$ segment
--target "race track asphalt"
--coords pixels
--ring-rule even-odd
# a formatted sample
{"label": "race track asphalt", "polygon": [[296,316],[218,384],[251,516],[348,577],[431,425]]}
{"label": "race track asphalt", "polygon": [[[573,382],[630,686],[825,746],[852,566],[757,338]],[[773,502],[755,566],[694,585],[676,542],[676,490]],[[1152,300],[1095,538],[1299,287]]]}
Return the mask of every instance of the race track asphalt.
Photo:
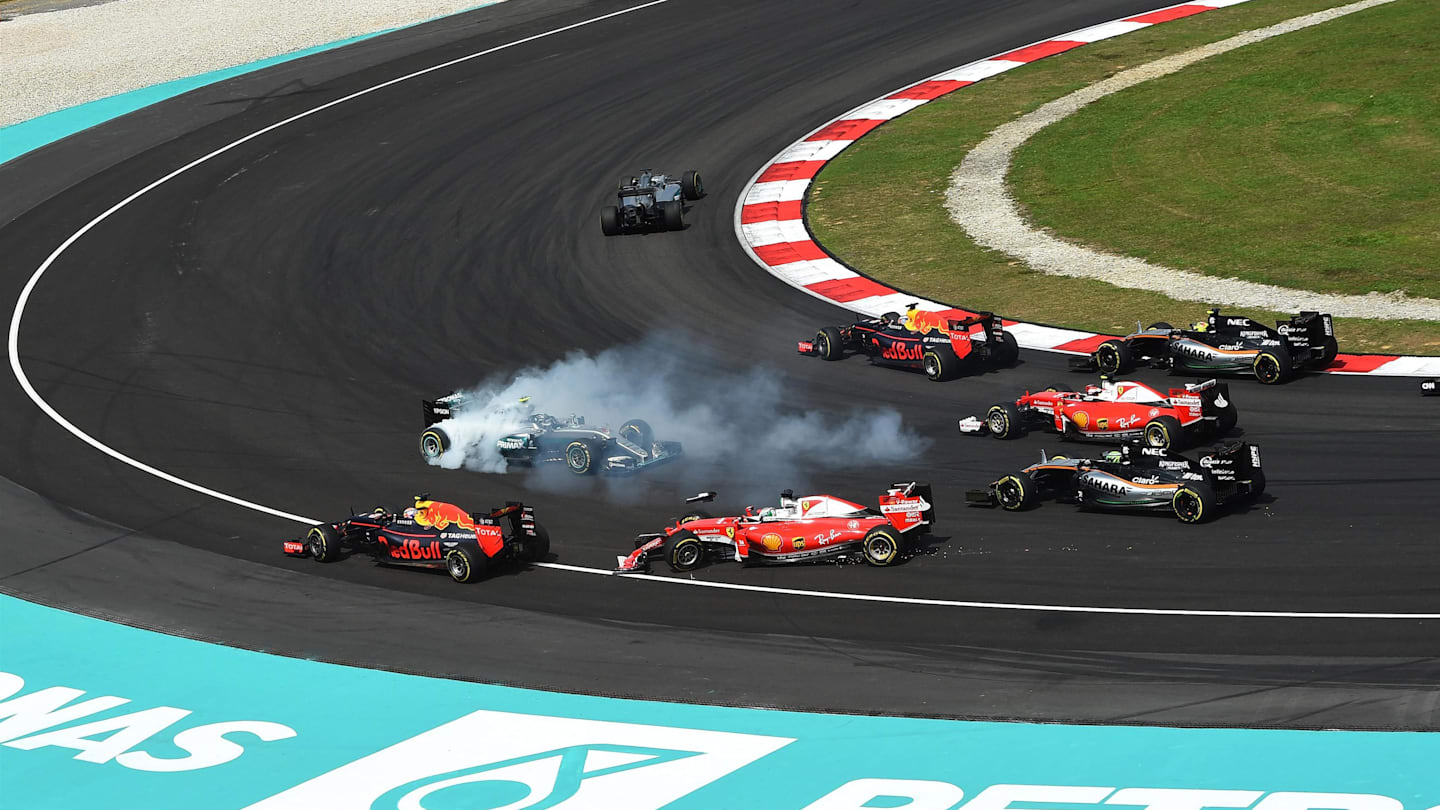
{"label": "race track asphalt", "polygon": [[[933,551],[892,569],[829,565],[763,569],[717,566],[693,574],[708,581],[951,600],[1209,610],[1435,613],[1440,564],[1434,543],[1440,448],[1436,401],[1419,398],[1414,380],[1310,376],[1277,388],[1232,381],[1245,437],[1263,445],[1270,492],[1258,503],[1199,528],[1156,517],[1087,514],[1056,503],[1019,515],[963,507],[963,493],[1060,445],[1040,435],[1008,443],[957,435],[954,421],[1022,390],[1070,379],[1063,357],[1027,352],[1015,368],[940,384],[854,359],[832,364],[794,354],[794,341],[847,315],[769,278],[737,246],[732,221],[737,192],[758,167],[801,134],[856,104],[941,70],[1062,32],[1154,7],[1150,2],[678,0],[474,59],[362,97],[245,143],[143,196],[75,243],[36,287],[19,335],[23,365],[43,397],[76,425],[118,450],[186,479],[289,512],[327,518],[423,492],[479,508],[523,496],[550,529],[556,562],[607,570],[637,532],[656,529],[697,488],[718,489],[723,507],[768,502],[785,486],[870,501],[894,479],[932,482],[940,516]],[[852,712],[1123,722],[1389,728],[1440,727],[1440,621],[1135,616],[913,606],[688,587],[547,569],[512,572],[464,587],[439,574],[283,558],[278,547],[298,526],[165,483],[104,457],[53,424],[8,375],[0,385],[0,501],[6,515],[0,591],[131,623],[291,655],[566,691]],[[664,357],[669,389],[757,425],[798,413],[839,420],[857,408],[894,409],[930,446],[909,458],[854,464],[842,451],[797,467],[758,451],[722,466],[696,456],[624,481],[437,470],[416,454],[420,399],[567,355],[639,345],[640,364]],[[621,2],[518,0],[207,87],[65,140],[0,167],[0,298],[9,308],[30,273],[71,233],[123,197],[179,166],[275,121],[398,75],[625,7]],[[596,221],[618,178],[643,166],[703,169],[709,192],[680,233],[604,238]],[[751,394],[756,379],[780,386],[781,404]]]}

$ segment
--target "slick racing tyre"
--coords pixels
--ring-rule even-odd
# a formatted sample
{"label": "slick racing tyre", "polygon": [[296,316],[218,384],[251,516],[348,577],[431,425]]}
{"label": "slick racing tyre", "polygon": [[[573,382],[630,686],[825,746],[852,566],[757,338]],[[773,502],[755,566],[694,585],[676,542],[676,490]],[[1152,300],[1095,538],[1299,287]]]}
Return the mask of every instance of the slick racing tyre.
{"label": "slick racing tyre", "polygon": [[1265,492],[1267,483],[1265,473],[1259,469],[1255,469],[1251,474],[1249,481],[1249,488],[1248,495],[1253,498],[1257,497]]}
{"label": "slick racing tyre", "polygon": [[1021,511],[1034,505],[1038,498],[1038,489],[1032,477],[1027,473],[1022,471],[1005,476],[998,480],[995,485],[995,496],[998,503],[1002,508],[1008,511]]}
{"label": "slick racing tyre", "polygon": [[577,475],[586,475],[596,471],[599,455],[592,443],[580,439],[569,443],[565,448],[564,459],[567,469]]}
{"label": "slick racing tyre", "polygon": [[1258,353],[1254,359],[1252,367],[1256,378],[1263,384],[1268,385],[1282,383],[1292,375],[1292,363],[1289,354],[1284,351],[1274,351],[1266,350]]}
{"label": "slick racing tyre", "polygon": [[1024,432],[1020,412],[1014,404],[1008,403],[1001,403],[991,407],[987,413],[986,420],[986,425],[991,435],[998,439],[1008,439],[1017,437]]}
{"label": "slick racing tyre", "polygon": [[307,548],[311,556],[320,562],[333,562],[341,556],[341,534],[329,524],[322,524],[312,527],[307,533],[306,538]]}
{"label": "slick racing tyre", "polygon": [[827,361],[833,361],[841,359],[844,349],[840,331],[834,327],[824,327],[817,332],[815,339],[815,346],[818,356]]}
{"label": "slick racing tyre", "polygon": [[1161,330],[1170,331],[1175,328],[1167,322],[1153,322],[1147,329],[1147,331]]}
{"label": "slick racing tyre", "polygon": [[442,428],[432,427],[422,432],[419,443],[420,451],[423,457],[430,460],[437,459],[452,446],[449,436]]}
{"label": "slick racing tyre", "polygon": [[700,173],[695,170],[688,170],[682,174],[681,181],[682,194],[685,199],[689,201],[693,201],[698,200],[703,197],[705,193],[702,179]]}
{"label": "slick racing tyre", "polygon": [[473,555],[467,550],[463,548],[454,548],[447,552],[445,558],[446,570],[454,581],[461,583],[470,582],[475,576],[477,569]]}
{"label": "slick racing tyre", "polygon": [[1002,366],[1011,366],[1019,359],[1019,349],[1018,342],[1014,336],[1008,332],[1002,332],[999,336],[993,357],[995,364]]}
{"label": "slick racing tyre", "polygon": [[1205,522],[1212,518],[1218,505],[1216,495],[1210,486],[1202,482],[1192,482],[1178,488],[1172,498],[1172,507],[1177,517],[1182,523],[1193,524]]}
{"label": "slick racing tyre", "polygon": [[1113,375],[1123,373],[1131,369],[1133,365],[1133,354],[1130,345],[1125,340],[1110,340],[1102,343],[1097,347],[1094,356],[1099,371],[1103,374]]}
{"label": "slick racing tyre", "polygon": [[954,378],[960,361],[951,351],[938,349],[926,349],[922,356],[922,367],[925,374],[931,381],[944,381]]}
{"label": "slick racing tyre", "polygon": [[619,437],[639,447],[649,453],[654,443],[653,431],[645,420],[633,419],[624,423],[618,431]]}
{"label": "slick racing tyre", "polygon": [[668,537],[662,546],[662,552],[665,562],[673,572],[684,572],[693,570],[701,565],[705,558],[704,543],[693,533],[685,530],[679,530]]}
{"label": "slick racing tyre", "polygon": [[711,514],[703,510],[695,510],[679,517],[676,523],[683,525],[697,520],[713,518]]}
{"label": "slick racing tyre", "polygon": [[550,551],[550,538],[547,530],[538,522],[534,524],[535,536],[522,535],[521,539],[522,553],[522,561],[531,563],[544,561],[548,556]]}
{"label": "slick racing tyre", "polygon": [[1146,445],[1150,447],[1176,451],[1183,449],[1184,437],[1184,430],[1176,418],[1168,415],[1158,417],[1147,423],[1143,431],[1143,437]]}
{"label": "slick racing tyre", "polygon": [[676,231],[682,230],[684,226],[683,204],[679,201],[659,202],[659,206],[663,219],[664,225],[667,230]]}
{"label": "slick racing tyre", "polygon": [[865,560],[869,565],[879,567],[888,566],[899,560],[901,555],[902,542],[900,532],[889,526],[877,526],[869,531],[865,536],[862,542],[862,549]]}
{"label": "slick racing tyre", "polygon": [[601,220],[602,232],[607,236],[617,235],[621,233],[621,229],[619,212],[617,206],[607,206],[602,209]]}
{"label": "slick racing tyre", "polygon": [[1220,410],[1217,415],[1216,428],[1216,432],[1217,436],[1223,436],[1227,435],[1234,430],[1238,423],[1238,411],[1234,405],[1231,404]]}
{"label": "slick racing tyre", "polygon": [[1338,343],[1333,336],[1326,336],[1321,339],[1319,346],[1323,351],[1317,363],[1317,368],[1325,368],[1331,365],[1338,355]]}

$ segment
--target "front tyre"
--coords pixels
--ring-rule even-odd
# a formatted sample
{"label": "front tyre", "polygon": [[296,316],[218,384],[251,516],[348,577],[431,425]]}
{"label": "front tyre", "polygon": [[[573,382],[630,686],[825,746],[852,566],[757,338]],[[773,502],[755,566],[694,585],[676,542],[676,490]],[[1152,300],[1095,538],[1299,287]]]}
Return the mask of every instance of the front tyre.
{"label": "front tyre", "polygon": [[1181,523],[1194,524],[1205,522],[1212,518],[1218,505],[1216,495],[1211,487],[1201,482],[1195,482],[1179,487],[1172,498],[1172,508]]}
{"label": "front tyre", "polygon": [[420,451],[423,457],[430,461],[440,458],[451,446],[451,439],[443,429],[436,427],[432,427],[422,432],[419,443]]}
{"label": "front tyre", "polygon": [[900,533],[891,526],[877,526],[869,531],[865,536],[862,542],[862,550],[866,562],[872,566],[881,567],[891,565],[899,559],[901,554],[902,542]]}
{"label": "front tyre", "polygon": [[1264,384],[1270,385],[1282,383],[1292,375],[1292,363],[1289,354],[1283,351],[1277,351],[1265,350],[1258,353],[1255,358],[1252,366],[1254,374],[1258,381]]}
{"label": "front tyre", "polygon": [[662,546],[662,553],[665,561],[670,569],[675,572],[684,572],[694,570],[704,562],[705,554],[703,542],[693,533],[686,530],[679,530],[669,536]]}
{"label": "front tyre", "polygon": [[565,449],[564,458],[567,469],[577,475],[586,475],[595,471],[598,459],[592,443],[580,440],[569,442]]}
{"label": "front tyre", "polygon": [[633,419],[624,423],[619,430],[618,435],[626,441],[638,446],[647,452],[652,449],[654,442],[653,431],[645,420]]}
{"label": "front tyre", "polygon": [[695,170],[688,170],[682,174],[681,180],[682,194],[685,199],[689,201],[693,201],[701,199],[705,194],[703,183],[700,173]]}
{"label": "front tyre", "polygon": [[1147,423],[1143,432],[1143,437],[1146,445],[1153,448],[1177,451],[1181,449],[1184,435],[1182,426],[1176,417],[1169,416],[1160,416]]}
{"label": "front tyre", "polygon": [[454,548],[447,552],[445,558],[446,570],[455,582],[466,583],[474,579],[476,568],[472,554],[464,548]]}
{"label": "front tyre", "polygon": [[342,538],[340,534],[334,527],[327,524],[321,524],[313,527],[307,532],[306,539],[308,551],[318,562],[332,562],[338,559],[342,552]]}
{"label": "front tyre", "polygon": [[1111,375],[1123,373],[1133,368],[1133,352],[1128,342],[1121,340],[1110,340],[1102,343],[1097,347],[1094,356],[1097,367],[1101,373]]}
{"label": "front tyre", "polygon": [[1019,511],[1029,508],[1035,504],[1038,499],[1038,489],[1032,477],[1027,473],[1022,471],[1002,477],[995,485],[995,496],[998,503],[1002,508],[1008,511]]}
{"label": "front tyre", "polygon": [[1008,439],[1017,437],[1023,433],[1023,427],[1019,410],[1013,403],[1001,403],[991,407],[987,413],[986,420],[986,425],[991,435],[998,439]]}
{"label": "front tyre", "polygon": [[844,351],[843,341],[839,329],[834,327],[824,327],[817,332],[815,339],[815,345],[818,354],[823,360],[832,361],[841,359]]}

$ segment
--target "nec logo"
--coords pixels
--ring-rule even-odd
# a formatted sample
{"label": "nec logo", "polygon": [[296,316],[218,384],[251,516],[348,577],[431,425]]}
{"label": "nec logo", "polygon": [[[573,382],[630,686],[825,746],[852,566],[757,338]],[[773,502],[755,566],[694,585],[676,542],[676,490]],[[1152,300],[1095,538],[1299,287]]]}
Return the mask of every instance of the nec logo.
{"label": "nec logo", "polygon": [[657,810],[793,742],[788,738],[531,715],[483,710],[475,712],[350,763],[250,806],[247,810],[409,810],[438,807],[483,807],[498,810],[574,810],[598,808]]}

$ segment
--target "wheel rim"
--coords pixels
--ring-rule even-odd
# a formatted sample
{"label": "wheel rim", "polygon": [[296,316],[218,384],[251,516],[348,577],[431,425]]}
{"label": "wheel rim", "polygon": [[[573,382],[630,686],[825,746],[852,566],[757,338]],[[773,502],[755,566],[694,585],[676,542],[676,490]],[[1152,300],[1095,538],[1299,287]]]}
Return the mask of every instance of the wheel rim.
{"label": "wheel rim", "polygon": [[1168,446],[1168,437],[1165,430],[1162,426],[1152,426],[1146,430],[1146,439],[1147,443],[1150,447],[1163,449]]}
{"label": "wheel rim", "polygon": [[1116,371],[1118,364],[1118,353],[1114,348],[1107,345],[1100,347],[1097,351],[1097,363],[1102,371]]}
{"label": "wheel rim", "polygon": [[1012,507],[1018,505],[1021,499],[1021,491],[1019,485],[1012,479],[1007,478],[999,483],[996,488],[996,494],[1003,507]]}
{"label": "wheel rim", "polygon": [[692,541],[690,542],[683,542],[675,549],[674,560],[677,568],[687,568],[692,567],[698,562],[699,556],[699,550],[698,543]]}
{"label": "wheel rim", "polygon": [[1256,359],[1256,375],[1263,381],[1268,382],[1278,378],[1278,364],[1273,358],[1268,355],[1263,355]]}
{"label": "wheel rim", "polygon": [[867,545],[867,548],[872,558],[879,560],[887,560],[893,556],[895,551],[895,545],[890,538],[884,535],[876,535],[871,537]]}
{"label": "wheel rim", "polygon": [[940,373],[939,362],[935,356],[927,354],[924,359],[924,369],[927,376],[934,378],[938,377]]}
{"label": "wheel rim", "polygon": [[463,579],[466,573],[464,562],[458,554],[451,554],[449,561],[449,570],[452,578],[459,579]]}
{"label": "wheel rim", "polygon": [[324,553],[323,537],[318,533],[312,533],[310,540],[310,547],[312,555],[318,558],[322,557]]}
{"label": "wheel rim", "polygon": [[1199,500],[1194,494],[1187,491],[1182,491],[1176,495],[1175,504],[1176,511],[1183,521],[1191,521],[1197,518],[1199,513]]}
{"label": "wheel rim", "polygon": [[567,451],[567,464],[573,471],[582,472],[588,469],[589,465],[589,452],[582,446],[572,446]]}
{"label": "wheel rim", "polygon": [[830,353],[830,346],[828,337],[824,332],[817,334],[817,343],[821,349],[821,353],[827,355]]}
{"label": "wheel rim", "polygon": [[432,434],[427,433],[422,439],[422,452],[425,456],[433,458],[439,456],[442,451],[437,437]]}
{"label": "wheel rim", "polygon": [[992,434],[999,435],[1003,435],[1007,432],[1008,424],[1008,417],[1001,411],[992,411],[989,416],[989,427]]}

